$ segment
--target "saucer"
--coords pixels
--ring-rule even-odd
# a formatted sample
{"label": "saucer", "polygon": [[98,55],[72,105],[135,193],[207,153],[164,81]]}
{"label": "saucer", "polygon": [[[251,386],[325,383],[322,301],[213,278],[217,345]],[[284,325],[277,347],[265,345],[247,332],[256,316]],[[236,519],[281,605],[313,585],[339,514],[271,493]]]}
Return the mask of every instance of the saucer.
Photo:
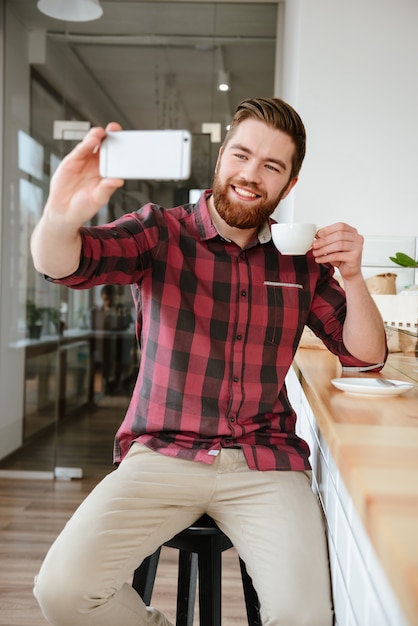
{"label": "saucer", "polygon": [[[378,396],[395,396],[403,394],[409,391],[414,387],[413,383],[397,380],[376,378],[336,378],[331,380],[331,383],[337,388],[349,394],[355,395]],[[389,382],[384,384],[383,380],[387,380]]]}

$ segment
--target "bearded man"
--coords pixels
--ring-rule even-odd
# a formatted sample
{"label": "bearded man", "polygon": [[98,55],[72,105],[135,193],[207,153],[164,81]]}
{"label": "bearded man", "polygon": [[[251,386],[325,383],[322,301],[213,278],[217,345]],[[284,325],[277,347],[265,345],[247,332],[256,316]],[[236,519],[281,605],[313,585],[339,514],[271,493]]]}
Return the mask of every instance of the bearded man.
{"label": "bearded man", "polygon": [[[309,445],[295,434],[296,415],[286,394],[285,379],[306,324],[346,366],[380,370],[387,356],[383,323],[361,275],[362,235],[344,222],[319,229],[311,251],[301,256],[281,256],[271,240],[271,214],[296,183],[305,153],[305,128],[296,110],[279,98],[246,99],[238,106],[218,158],[212,190],[205,191],[198,202],[167,210],[152,203],[105,226],[85,226],[124,180],[99,178],[98,147],[108,131],[121,130],[118,124],[91,129],[82,142],[63,160],[52,179],[46,208],[31,240],[35,268],[57,283],[80,289],[106,284],[131,284],[137,312],[137,335],[142,354],[139,371],[129,408],[115,438],[115,468],[88,496],[48,552],[35,583],[35,594],[48,621],[57,626],[169,625],[167,618],[155,608],[147,607],[127,581],[143,559],[206,512],[231,540],[245,563],[259,598],[264,626],[332,626],[333,616],[326,542],[320,508],[310,485]],[[344,280],[344,291],[332,275],[336,265]]]}

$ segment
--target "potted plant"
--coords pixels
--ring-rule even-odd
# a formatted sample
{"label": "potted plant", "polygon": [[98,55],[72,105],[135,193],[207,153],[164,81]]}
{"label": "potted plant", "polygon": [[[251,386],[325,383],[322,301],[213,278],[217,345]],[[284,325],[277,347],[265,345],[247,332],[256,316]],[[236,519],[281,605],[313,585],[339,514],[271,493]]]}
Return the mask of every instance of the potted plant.
{"label": "potted plant", "polygon": [[[389,257],[391,261],[404,268],[409,268],[418,269],[418,259],[416,262],[413,258],[406,254],[401,252],[397,252],[394,256]],[[405,288],[403,293],[408,293],[408,295],[416,295],[418,288],[418,284],[412,284]],[[417,282],[417,270],[415,273],[415,282]]]}
{"label": "potted plant", "polygon": [[43,308],[37,306],[33,300],[28,299],[26,303],[26,319],[29,337],[29,338],[34,339],[39,339],[41,335],[42,329]]}
{"label": "potted plant", "polygon": [[418,261],[415,261],[413,258],[406,254],[401,252],[396,252],[395,256],[391,256],[389,257],[391,261],[402,267],[417,268],[418,268]]}
{"label": "potted plant", "polygon": [[26,318],[29,338],[34,339],[39,339],[42,332],[43,323],[47,320],[53,324],[57,333],[60,333],[60,314],[58,309],[53,307],[38,307],[34,301],[29,298],[26,303]]}

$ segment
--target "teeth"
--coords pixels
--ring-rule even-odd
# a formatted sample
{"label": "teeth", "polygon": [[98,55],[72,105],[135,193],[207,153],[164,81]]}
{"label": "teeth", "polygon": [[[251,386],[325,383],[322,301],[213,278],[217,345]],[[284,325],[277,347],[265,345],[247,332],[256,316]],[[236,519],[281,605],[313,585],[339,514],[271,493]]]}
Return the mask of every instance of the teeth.
{"label": "teeth", "polygon": [[253,198],[257,197],[256,194],[253,193],[241,188],[235,187],[235,190],[239,195],[250,198]]}

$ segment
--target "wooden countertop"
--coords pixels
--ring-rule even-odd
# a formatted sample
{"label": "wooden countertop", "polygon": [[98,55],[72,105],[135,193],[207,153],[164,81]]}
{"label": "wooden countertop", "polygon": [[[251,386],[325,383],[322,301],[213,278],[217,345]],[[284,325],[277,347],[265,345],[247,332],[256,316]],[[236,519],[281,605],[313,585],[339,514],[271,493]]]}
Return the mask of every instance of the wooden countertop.
{"label": "wooden countertop", "polygon": [[[294,364],[303,388],[319,426],[370,539],[392,585],[405,614],[411,625],[418,626],[418,377],[418,359],[411,353],[395,353],[390,355],[381,375],[390,378],[415,382],[416,387],[404,395],[393,397],[369,397],[353,396],[338,390],[331,384],[330,379],[343,376],[338,359],[324,349],[311,349],[299,348]],[[344,376],[376,376],[376,374],[344,374]]]}

